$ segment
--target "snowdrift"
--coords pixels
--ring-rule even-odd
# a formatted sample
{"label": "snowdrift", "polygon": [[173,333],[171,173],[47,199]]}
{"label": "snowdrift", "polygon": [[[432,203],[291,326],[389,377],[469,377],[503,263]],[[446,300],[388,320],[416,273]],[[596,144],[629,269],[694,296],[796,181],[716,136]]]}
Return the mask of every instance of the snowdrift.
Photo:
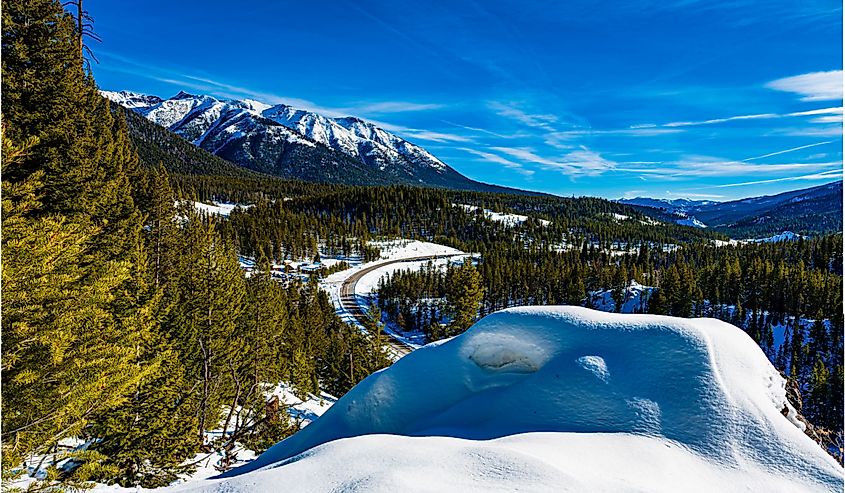
{"label": "snowdrift", "polygon": [[609,314],[576,307],[524,307],[501,311],[486,317],[461,336],[417,350],[388,368],[365,379],[311,425],[269,449],[254,461],[203,487],[215,491],[254,491],[292,489],[299,491],[420,491],[514,489],[537,491],[841,491],[844,470],[804,433],[785,397],[784,381],[752,339],[734,326],[712,319],[687,320],[661,316]]}

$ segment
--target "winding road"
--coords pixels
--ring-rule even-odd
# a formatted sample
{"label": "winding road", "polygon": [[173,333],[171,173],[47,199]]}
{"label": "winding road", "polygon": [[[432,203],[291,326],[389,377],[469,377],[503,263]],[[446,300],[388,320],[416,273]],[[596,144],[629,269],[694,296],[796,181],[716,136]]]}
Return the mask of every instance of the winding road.
{"label": "winding road", "polygon": [[[352,275],[344,281],[340,288],[340,302],[343,308],[357,320],[362,326],[366,326],[367,316],[366,310],[359,304],[355,292],[356,284],[367,274],[375,270],[391,264],[407,262],[414,262],[466,255],[462,253],[460,254],[448,254],[413,257],[394,260],[381,263],[362,269]],[[390,334],[385,334],[388,352],[392,359],[396,360],[413,351],[413,347],[403,342]]]}

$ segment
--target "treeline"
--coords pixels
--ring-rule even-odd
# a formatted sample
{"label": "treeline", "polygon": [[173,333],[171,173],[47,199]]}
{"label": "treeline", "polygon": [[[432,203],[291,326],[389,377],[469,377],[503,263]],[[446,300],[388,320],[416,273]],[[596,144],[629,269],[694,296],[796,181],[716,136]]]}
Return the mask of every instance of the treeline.
{"label": "treeline", "polygon": [[[684,317],[709,316],[731,322],[747,331],[769,355],[777,367],[799,384],[806,407],[805,411],[812,422],[831,430],[841,430],[843,322],[842,289],[842,235],[831,235],[819,238],[794,242],[758,243],[718,247],[712,244],[696,243],[669,250],[641,245],[637,253],[618,255],[585,243],[580,248],[561,252],[501,243],[488,245],[477,268],[485,292],[477,314],[482,315],[510,306],[568,304],[592,306],[591,292],[610,291],[616,310],[620,311],[627,299],[632,280],[657,289],[645,291],[643,304],[632,309]],[[452,269],[443,270],[427,266],[415,271],[399,271],[381,281],[378,287],[378,301],[390,320],[406,330],[421,331],[434,341],[449,305],[445,297],[451,286]],[[773,338],[773,326],[786,326],[786,341],[777,348]],[[799,323],[801,319],[818,321],[810,332]]]}
{"label": "treeline", "polygon": [[[147,486],[165,485],[188,468],[184,461],[201,451],[222,450],[228,455],[235,440],[260,449],[295,431],[284,408],[267,393],[281,381],[289,382],[300,396],[323,389],[340,395],[370,373],[388,363],[377,340],[340,321],[326,295],[313,283],[271,281],[268,257],[257,249],[258,269],[247,279],[237,261],[237,237],[214,218],[200,216],[192,207],[174,208],[181,197],[164,170],[141,166],[130,141],[124,116],[100,96],[95,82],[84,69],[82,38],[75,19],[52,0],[4,1],[2,58],[3,98],[2,225],[3,334],[2,355],[2,473],[4,488],[26,471],[24,461],[42,458],[39,467],[47,473],[31,487],[81,486],[88,480]],[[68,439],[84,440],[84,450],[63,448]],[[213,441],[207,431],[222,429]]]}
{"label": "treeline", "polygon": [[[493,244],[514,244],[542,250],[567,248],[570,244],[588,244],[599,250],[612,248],[625,251],[644,245],[662,246],[682,242],[703,241],[722,236],[697,229],[669,224],[655,224],[644,217],[619,220],[608,211],[622,208],[631,213],[625,206],[600,199],[587,198],[571,199],[530,197],[449,191],[406,186],[372,187],[297,185],[297,191],[290,182],[291,189],[274,199],[263,197],[251,201],[255,207],[233,212],[229,219],[242,251],[251,254],[262,248],[277,261],[294,256],[313,256],[318,244],[347,246],[346,250],[361,253],[367,240],[377,237],[397,237],[435,241],[468,251],[486,252]],[[192,186],[214,183],[216,192],[197,196],[206,200],[232,200],[244,181],[237,179],[179,176],[178,187],[191,197]],[[468,211],[453,201],[471,198],[487,207],[501,207],[502,211],[516,210],[513,206],[540,211],[537,216],[515,225],[493,220],[480,211]],[[298,245],[285,245],[281,237],[293,238]],[[542,217],[551,217],[551,224],[539,222]],[[543,208],[548,201],[558,205]]]}

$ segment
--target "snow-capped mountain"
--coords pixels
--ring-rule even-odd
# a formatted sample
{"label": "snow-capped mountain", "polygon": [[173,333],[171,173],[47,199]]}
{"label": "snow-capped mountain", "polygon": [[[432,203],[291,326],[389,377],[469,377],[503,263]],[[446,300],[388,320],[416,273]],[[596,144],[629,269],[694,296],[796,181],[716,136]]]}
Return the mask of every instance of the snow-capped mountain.
{"label": "snow-capped mountain", "polygon": [[162,102],[161,98],[157,96],[152,96],[126,91],[113,92],[107,91],[101,91],[103,95],[112,101],[130,109],[136,109],[147,108]]}
{"label": "snow-capped mountain", "polygon": [[105,97],[170,130],[196,145],[217,155],[251,169],[292,178],[362,184],[408,183],[464,189],[482,189],[488,186],[469,180],[422,148],[369,122],[353,117],[332,118],[282,104],[273,106],[253,100],[225,100],[206,95],[195,95],[182,92],[169,99],[123,91],[119,92],[102,91]]}

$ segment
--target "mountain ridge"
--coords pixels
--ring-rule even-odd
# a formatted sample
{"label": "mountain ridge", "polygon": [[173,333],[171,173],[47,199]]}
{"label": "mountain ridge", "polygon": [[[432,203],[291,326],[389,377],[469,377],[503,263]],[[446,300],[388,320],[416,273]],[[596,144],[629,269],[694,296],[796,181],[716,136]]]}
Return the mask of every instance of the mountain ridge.
{"label": "mountain ridge", "polygon": [[629,205],[652,217],[662,220],[689,221],[699,221],[706,226],[731,235],[735,238],[767,236],[787,231],[793,231],[802,235],[823,234],[842,230],[842,204],[843,180],[839,180],[817,186],[769,195],[757,196],[724,202],[706,201],[692,201],[684,199],[666,200],[640,197],[633,199],[621,199],[616,202]]}
{"label": "mountain ridge", "polygon": [[284,104],[270,105],[250,99],[238,100],[219,99],[208,95],[196,95],[182,91],[168,99],[126,91],[101,91],[102,95],[113,102],[142,116],[217,156],[254,171],[291,179],[361,185],[407,184],[442,188],[536,195],[546,194],[478,182],[461,174],[421,147],[358,117],[331,118]]}

